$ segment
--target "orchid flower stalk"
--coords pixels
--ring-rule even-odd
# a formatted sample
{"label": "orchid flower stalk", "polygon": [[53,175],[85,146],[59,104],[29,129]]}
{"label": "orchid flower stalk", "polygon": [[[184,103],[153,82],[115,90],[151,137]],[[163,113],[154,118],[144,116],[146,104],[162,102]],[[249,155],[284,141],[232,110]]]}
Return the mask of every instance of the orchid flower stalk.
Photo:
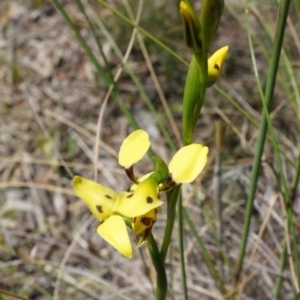
{"label": "orchid flower stalk", "polygon": [[[132,244],[132,236],[139,236],[136,247],[142,247],[147,244],[157,275],[157,286],[156,291],[157,299],[165,299],[167,291],[167,283],[164,263],[171,239],[175,217],[176,204],[181,195],[181,185],[193,182],[206,166],[209,149],[205,145],[193,142],[196,125],[203,104],[206,88],[216,83],[221,73],[222,67],[228,53],[228,46],[222,47],[208,57],[209,49],[217,30],[224,7],[224,0],[203,0],[201,14],[199,18],[190,0],[181,0],[180,5],[180,11],[183,20],[184,34],[186,45],[191,49],[193,53],[186,80],[183,99],[183,130],[184,146],[179,149],[168,163],[158,156],[152,157],[155,164],[153,171],[139,178],[135,174],[135,167],[148,151],[150,147],[150,139],[148,133],[141,129],[135,130],[122,142],[119,152],[118,162],[128,178],[128,189],[119,191],[117,187],[108,187],[78,175],[73,178],[73,187],[77,195],[84,201],[91,213],[98,222],[96,233],[110,245],[112,251],[117,250],[121,255],[130,258],[134,255]],[[164,238],[160,249],[151,233],[155,231],[155,223],[159,217],[160,211],[167,211],[167,220]],[[182,210],[181,203],[179,200],[178,215],[181,216]],[[163,201],[162,193],[167,193],[167,204]],[[183,243],[181,234],[180,244],[182,249]],[[177,226],[182,232],[182,223]]]}

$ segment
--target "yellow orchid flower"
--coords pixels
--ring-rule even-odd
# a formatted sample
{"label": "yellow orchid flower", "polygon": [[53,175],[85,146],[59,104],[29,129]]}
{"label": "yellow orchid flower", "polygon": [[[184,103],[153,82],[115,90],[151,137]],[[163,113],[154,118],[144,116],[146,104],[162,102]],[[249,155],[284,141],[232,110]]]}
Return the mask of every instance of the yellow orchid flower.
{"label": "yellow orchid flower", "polygon": [[[131,218],[132,222],[132,229],[135,234],[142,235],[138,244],[139,248],[147,239],[156,220],[156,213],[160,210],[163,203],[159,198],[159,192],[168,190],[176,184],[183,183],[187,183],[193,181],[203,169],[206,163],[207,159],[208,148],[199,144],[191,144],[180,149],[173,157],[168,168],[160,158],[156,157],[156,170],[144,176],[138,180],[133,180],[134,183],[128,192],[122,191],[118,194],[109,188],[76,175],[73,180],[73,186],[76,193],[87,205],[93,215],[100,223],[97,229],[97,233],[123,255],[127,257],[132,257],[132,249],[125,222],[123,217]],[[125,169],[127,174],[134,178],[132,165],[142,158],[150,147],[149,136],[144,130],[137,130],[128,136],[124,141],[121,147],[119,155],[119,162]],[[168,172],[172,174],[169,177]]]}

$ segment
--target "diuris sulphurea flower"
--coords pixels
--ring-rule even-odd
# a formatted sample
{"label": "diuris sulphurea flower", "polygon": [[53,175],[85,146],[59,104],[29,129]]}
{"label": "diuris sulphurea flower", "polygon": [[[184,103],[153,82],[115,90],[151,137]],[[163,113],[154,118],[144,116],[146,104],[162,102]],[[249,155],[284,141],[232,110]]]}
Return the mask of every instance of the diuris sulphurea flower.
{"label": "diuris sulphurea flower", "polygon": [[133,233],[140,236],[138,247],[142,245],[147,239],[157,218],[157,212],[160,211],[163,203],[159,197],[161,192],[172,189],[176,184],[187,183],[191,182],[198,176],[205,166],[207,159],[208,148],[200,144],[192,144],[181,148],[174,156],[171,160],[168,167],[160,157],[154,157],[156,164],[154,172],[148,174],[137,180],[134,175],[133,166],[136,163],[142,158],[150,147],[149,136],[144,130],[136,130],[125,139],[121,146],[119,154],[119,162],[121,166],[125,168],[126,173],[133,183],[131,187],[126,191],[117,192],[107,187],[79,176],[75,176],[73,180],[73,186],[76,193],[86,204],[93,215],[100,223],[97,229],[97,233],[123,255],[127,257],[132,257],[132,248],[129,237],[125,220],[130,219]]}

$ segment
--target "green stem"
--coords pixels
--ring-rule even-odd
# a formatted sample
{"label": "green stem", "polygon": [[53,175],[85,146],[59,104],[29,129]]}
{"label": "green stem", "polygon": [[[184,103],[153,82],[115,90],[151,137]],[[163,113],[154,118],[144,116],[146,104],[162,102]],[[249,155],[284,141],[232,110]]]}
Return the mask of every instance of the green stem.
{"label": "green stem", "polygon": [[290,194],[291,202],[293,203],[295,200],[297,192],[297,188],[299,183],[300,177],[300,154],[299,152],[297,165],[296,172],[296,173],[294,177],[292,185]]}
{"label": "green stem", "polygon": [[281,254],[280,263],[279,274],[276,279],[274,291],[274,297],[275,299],[279,299],[279,295],[283,280],[283,276],[282,275],[287,263],[287,246],[288,245],[284,244],[283,249]]}
{"label": "green stem", "polygon": [[184,299],[187,300],[188,298],[188,293],[185,268],[184,247],[184,240],[183,235],[184,231],[183,224],[183,215],[182,210],[183,212],[182,199],[182,193],[180,193],[178,201],[177,217],[178,225],[178,242],[180,259],[181,279]]}
{"label": "green stem", "polygon": [[156,287],[156,300],[162,300],[166,299],[167,291],[167,278],[165,269],[164,262],[161,257],[157,244],[152,234],[153,233],[151,233],[148,239],[148,249],[157,275],[156,282],[157,282]]}
{"label": "green stem", "polygon": [[168,201],[167,214],[167,218],[164,236],[161,248],[161,258],[164,263],[166,258],[166,257],[170,243],[173,230],[176,213],[176,206],[177,200],[179,196],[181,188],[181,185],[178,185],[171,191],[167,193]]}
{"label": "green stem", "polygon": [[250,225],[254,202],[255,193],[256,193],[258,177],[261,164],[261,159],[263,151],[266,138],[267,126],[267,118],[266,116],[270,109],[273,97],[280,55],[281,48],[282,46],[285,28],[290,2],[290,0],[283,0],[279,12],[279,17],[277,25],[277,30],[274,43],[273,51],[271,59],[270,66],[268,74],[265,95],[265,106],[267,110],[263,113],[260,127],[260,131],[256,149],[251,177],[250,187],[247,201],[246,214],[244,222],[244,228],[243,233],[237,265],[236,272],[236,283],[239,279],[242,268],[249,233]]}

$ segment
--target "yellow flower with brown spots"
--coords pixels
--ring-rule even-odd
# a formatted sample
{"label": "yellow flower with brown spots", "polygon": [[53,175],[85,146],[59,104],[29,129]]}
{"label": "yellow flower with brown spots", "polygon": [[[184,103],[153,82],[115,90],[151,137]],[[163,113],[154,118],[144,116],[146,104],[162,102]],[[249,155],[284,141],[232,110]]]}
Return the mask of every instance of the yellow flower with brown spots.
{"label": "yellow flower with brown spots", "polygon": [[149,148],[150,144],[148,134],[142,130],[137,130],[128,136],[124,141],[120,149],[119,156],[119,162],[125,169],[127,175],[134,182],[129,191],[122,191],[118,193],[111,189],[102,185],[79,176],[75,176],[73,180],[73,186],[76,193],[87,205],[93,215],[100,223],[97,229],[97,233],[123,255],[127,257],[132,257],[132,249],[124,217],[131,219],[131,226],[134,233],[141,236],[138,247],[146,241],[156,220],[156,213],[160,210],[163,203],[159,198],[159,192],[171,189],[177,184],[191,182],[196,178],[205,166],[207,159],[208,148],[199,144],[191,144],[180,149],[173,157],[168,168],[161,158],[155,157],[156,163],[156,167],[155,171],[142,177],[138,181],[135,177],[133,171],[133,165],[142,158]]}

